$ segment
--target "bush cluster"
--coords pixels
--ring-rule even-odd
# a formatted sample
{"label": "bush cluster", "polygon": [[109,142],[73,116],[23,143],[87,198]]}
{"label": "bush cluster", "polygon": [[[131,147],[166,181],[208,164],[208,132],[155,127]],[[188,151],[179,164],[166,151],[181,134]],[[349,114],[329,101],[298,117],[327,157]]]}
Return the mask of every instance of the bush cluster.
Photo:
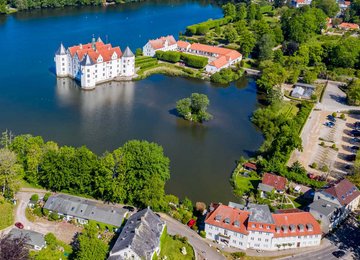
{"label": "bush cluster", "polygon": [[228,17],[230,16],[214,20],[211,19],[207,21],[192,25],[188,26],[186,29],[186,34],[191,36],[192,35],[202,35],[209,31],[209,29],[215,28],[216,26],[220,26],[228,24],[231,20],[232,22],[232,17]]}
{"label": "bush cluster", "polygon": [[156,51],[156,57],[160,60],[166,61],[170,62],[175,63],[180,61],[180,57],[181,57],[180,53],[175,51]]}
{"label": "bush cluster", "polygon": [[181,59],[187,66],[197,68],[204,68],[208,63],[208,58],[185,53],[181,53]]}

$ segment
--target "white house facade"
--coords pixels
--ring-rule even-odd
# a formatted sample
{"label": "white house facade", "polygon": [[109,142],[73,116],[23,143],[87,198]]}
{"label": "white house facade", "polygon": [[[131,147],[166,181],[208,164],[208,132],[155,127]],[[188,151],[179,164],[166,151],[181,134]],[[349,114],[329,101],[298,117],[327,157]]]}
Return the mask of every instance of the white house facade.
{"label": "white house facade", "polygon": [[266,205],[262,205],[250,204],[248,208],[242,209],[221,204],[216,206],[214,210],[210,212],[205,221],[206,238],[217,242],[222,245],[234,247],[244,250],[249,249],[266,250],[271,251],[285,249],[313,246],[318,246],[321,242],[321,229],[319,224],[313,216],[308,212],[301,211],[297,212],[280,213],[276,214],[271,213]]}
{"label": "white house facade", "polygon": [[87,89],[95,88],[96,84],[112,80],[119,76],[130,77],[135,74],[135,56],[127,46],[123,54],[119,47],[114,47],[110,44],[104,44],[99,37],[97,41],[93,38],[92,42],[87,44],[74,46],[70,47],[66,50],[62,43],[56,53],[54,59],[56,66],[56,75],[59,77],[70,77],[80,82],[82,88]]}
{"label": "white house facade", "polygon": [[143,48],[143,55],[152,57],[156,55],[156,51],[176,51],[177,49],[177,43],[175,39],[172,35],[168,35],[168,36],[157,38],[158,39],[149,40]]}

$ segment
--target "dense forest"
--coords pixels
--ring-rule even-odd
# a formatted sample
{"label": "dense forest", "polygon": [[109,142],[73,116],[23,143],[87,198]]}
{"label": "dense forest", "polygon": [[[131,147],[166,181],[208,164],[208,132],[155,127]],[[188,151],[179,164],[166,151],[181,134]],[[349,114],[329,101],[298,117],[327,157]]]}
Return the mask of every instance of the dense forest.
{"label": "dense forest", "polygon": [[77,148],[66,146],[60,146],[56,143],[51,141],[45,142],[40,136],[22,135],[13,138],[5,132],[2,138],[2,147],[0,151],[0,176],[2,195],[11,198],[16,188],[16,180],[23,178],[28,182],[45,188],[49,190],[66,192],[77,195],[85,195],[110,202],[126,203],[141,207],[150,206],[156,210],[162,210],[167,206],[164,188],[166,181],[170,178],[169,159],[164,155],[162,147],[156,144],[145,141],[132,140],[127,142],[121,147],[111,152],[107,152],[102,155],[98,156],[84,146]]}

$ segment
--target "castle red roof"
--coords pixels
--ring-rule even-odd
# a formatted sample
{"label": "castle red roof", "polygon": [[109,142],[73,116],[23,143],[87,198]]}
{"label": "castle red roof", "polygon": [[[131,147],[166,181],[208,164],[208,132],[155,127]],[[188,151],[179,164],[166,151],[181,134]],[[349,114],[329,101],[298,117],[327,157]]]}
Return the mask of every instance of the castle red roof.
{"label": "castle red roof", "polygon": [[249,162],[247,162],[243,164],[243,168],[244,167],[251,169],[255,171],[257,170],[257,168],[256,164]]}
{"label": "castle red roof", "polygon": [[338,27],[345,29],[359,29],[359,25],[354,23],[340,23],[342,24],[338,25]]}
{"label": "castle red roof", "polygon": [[324,192],[329,194],[337,198],[341,205],[347,205],[359,196],[360,196],[360,192],[357,188],[356,186],[346,179],[343,179],[330,187],[324,190]]}
{"label": "castle red roof", "polygon": [[122,53],[120,48],[118,47],[114,47],[113,48],[111,44],[105,44],[102,42],[96,42],[95,45],[95,51],[92,47],[92,43],[88,43],[83,45],[82,44],[74,46],[68,48],[69,51],[71,56],[77,55],[80,61],[82,60],[86,53],[89,56],[94,63],[97,63],[97,60],[100,55],[102,56],[104,62],[110,61],[113,54],[116,53],[118,58],[122,56]]}
{"label": "castle red roof", "polygon": [[275,188],[276,190],[281,191],[285,190],[286,182],[288,181],[284,177],[273,174],[268,173],[264,173],[262,180],[262,183]]}

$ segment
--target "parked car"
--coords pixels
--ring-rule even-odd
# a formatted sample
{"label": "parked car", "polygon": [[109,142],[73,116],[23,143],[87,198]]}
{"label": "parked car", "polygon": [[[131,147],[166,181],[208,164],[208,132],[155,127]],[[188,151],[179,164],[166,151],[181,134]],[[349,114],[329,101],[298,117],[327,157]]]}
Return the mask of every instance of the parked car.
{"label": "parked car", "polygon": [[360,150],[359,149],[359,147],[357,146],[353,146],[352,145],[351,150],[356,151]]}
{"label": "parked car", "polygon": [[351,136],[358,137],[360,136],[360,131],[358,130],[352,130],[351,132]]}
{"label": "parked car", "polygon": [[333,256],[337,257],[335,258],[340,258],[344,256],[345,254],[345,252],[341,250],[336,251],[332,252]]}
{"label": "parked car", "polygon": [[130,206],[125,206],[123,208],[128,210],[128,211],[132,212],[136,209],[134,207]]}
{"label": "parked car", "polygon": [[354,127],[356,130],[360,130],[360,121],[358,121],[354,123]]}
{"label": "parked car", "polygon": [[15,225],[17,228],[22,229],[24,228],[24,225],[20,222],[16,222]]}
{"label": "parked car", "polygon": [[334,123],[332,122],[327,122],[326,121],[325,126],[332,128],[334,125]]}
{"label": "parked car", "polygon": [[331,115],[329,115],[327,116],[328,120],[330,120],[332,122],[336,122],[336,118]]}
{"label": "parked car", "polygon": [[356,157],[356,155],[354,154],[350,154],[352,155],[346,155],[345,160],[350,161],[355,161]]}
{"label": "parked car", "polygon": [[360,138],[355,137],[351,139],[350,138],[350,143],[353,143],[360,142]]}

